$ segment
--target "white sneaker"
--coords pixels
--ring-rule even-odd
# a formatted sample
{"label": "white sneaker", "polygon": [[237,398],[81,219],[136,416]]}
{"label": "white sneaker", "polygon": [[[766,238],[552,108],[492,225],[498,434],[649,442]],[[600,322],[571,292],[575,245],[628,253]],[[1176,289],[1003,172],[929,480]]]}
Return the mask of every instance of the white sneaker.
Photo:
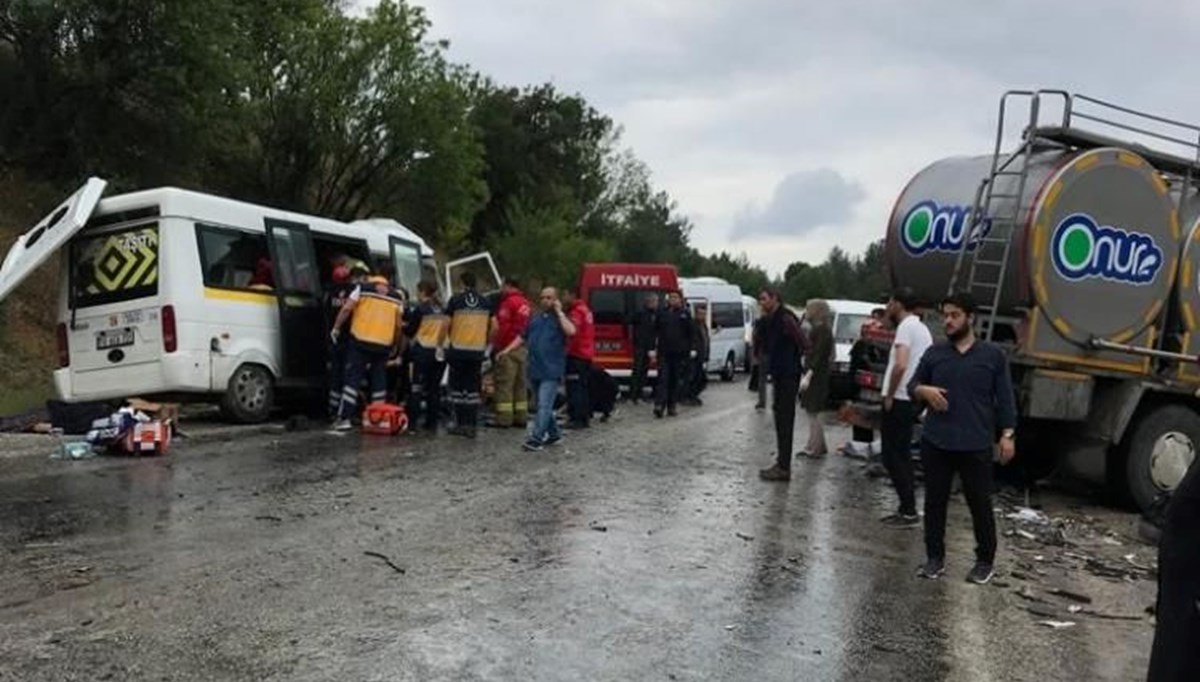
{"label": "white sneaker", "polygon": [[331,428],[331,430],[339,432],[349,431],[353,429],[353,423],[348,419],[341,419],[336,421],[335,421]]}

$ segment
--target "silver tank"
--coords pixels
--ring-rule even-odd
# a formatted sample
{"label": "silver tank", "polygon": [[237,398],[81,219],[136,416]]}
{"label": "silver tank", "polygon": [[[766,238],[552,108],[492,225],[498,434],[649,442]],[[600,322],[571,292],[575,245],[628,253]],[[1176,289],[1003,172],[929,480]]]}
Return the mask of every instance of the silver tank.
{"label": "silver tank", "polygon": [[[893,286],[911,286],[922,299],[935,302],[946,294],[965,238],[971,253],[979,249],[979,274],[994,277],[999,269],[982,262],[1001,260],[1003,246],[979,238],[1012,240],[1011,252],[1000,296],[999,313],[1016,316],[1037,306],[1063,337],[1080,344],[1094,337],[1112,340],[1129,339],[1152,323],[1172,290],[1181,240],[1178,218],[1166,184],[1143,158],[1123,150],[1103,148],[1084,151],[1044,151],[1028,157],[1029,170],[1016,212],[1010,198],[994,198],[991,216],[1018,216],[1015,222],[998,219],[994,224],[986,221],[975,235],[966,236],[977,191],[991,171],[991,156],[949,158],[936,162],[919,172],[902,192],[888,225],[886,258]],[[998,176],[994,191],[998,196],[1017,194],[1017,176]],[[973,292],[988,305],[994,289],[980,287]],[[966,266],[957,286],[966,289]]]}

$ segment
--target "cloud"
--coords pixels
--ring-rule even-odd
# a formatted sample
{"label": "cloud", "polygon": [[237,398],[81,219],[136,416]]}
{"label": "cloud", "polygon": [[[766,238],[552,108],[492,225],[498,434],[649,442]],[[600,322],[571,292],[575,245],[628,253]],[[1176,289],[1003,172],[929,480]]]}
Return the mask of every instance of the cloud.
{"label": "cloud", "polygon": [[735,240],[756,236],[800,236],[818,228],[843,225],[852,217],[854,207],[867,196],[862,186],[853,180],[848,180],[832,168],[820,168],[815,170],[796,172],[788,175],[777,185],[770,201],[765,207],[745,207],[735,222],[733,236]]}

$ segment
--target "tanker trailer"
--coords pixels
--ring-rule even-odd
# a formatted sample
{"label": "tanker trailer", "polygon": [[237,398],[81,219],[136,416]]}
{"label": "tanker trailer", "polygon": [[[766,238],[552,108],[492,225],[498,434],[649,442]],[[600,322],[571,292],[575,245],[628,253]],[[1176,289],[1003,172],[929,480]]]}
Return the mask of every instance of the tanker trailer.
{"label": "tanker trailer", "polygon": [[1178,484],[1200,445],[1200,421],[1195,397],[1200,381],[1200,241],[1200,210],[1185,241],[1179,218],[1178,197],[1200,173],[1200,164],[1146,149],[1138,144],[1074,128],[1070,110],[1077,96],[1069,95],[1062,125],[1038,127],[1036,108],[1015,152],[940,160],[919,171],[904,188],[889,219],[885,257],[892,286],[909,286],[932,307],[953,289],[970,291],[982,307],[975,320],[981,337],[1000,343],[1009,353],[1022,421],[1018,433],[1018,455],[1032,470],[1061,473],[1109,484],[1127,500],[1145,509]]}

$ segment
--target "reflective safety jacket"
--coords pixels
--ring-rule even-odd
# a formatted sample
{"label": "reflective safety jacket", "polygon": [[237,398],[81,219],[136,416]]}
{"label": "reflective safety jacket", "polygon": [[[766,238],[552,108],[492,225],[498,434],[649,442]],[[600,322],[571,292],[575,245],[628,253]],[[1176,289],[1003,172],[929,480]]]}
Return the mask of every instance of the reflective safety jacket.
{"label": "reflective safety jacket", "polygon": [[448,356],[469,359],[481,359],[488,345],[488,334],[491,317],[491,308],[488,301],[477,292],[469,290],[456,295],[450,301],[447,307],[450,323]]}
{"label": "reflective safety jacket", "polygon": [[397,341],[396,332],[402,317],[403,304],[398,294],[390,289],[385,293],[379,293],[371,286],[361,286],[350,294],[350,300],[355,301],[350,328],[351,336],[358,342],[383,349],[391,349]]}
{"label": "reflective safety jacket", "polygon": [[435,358],[439,339],[444,330],[449,323],[449,319],[440,305],[432,301],[419,303],[406,320],[406,333],[412,340],[411,351],[415,360],[429,360]]}

